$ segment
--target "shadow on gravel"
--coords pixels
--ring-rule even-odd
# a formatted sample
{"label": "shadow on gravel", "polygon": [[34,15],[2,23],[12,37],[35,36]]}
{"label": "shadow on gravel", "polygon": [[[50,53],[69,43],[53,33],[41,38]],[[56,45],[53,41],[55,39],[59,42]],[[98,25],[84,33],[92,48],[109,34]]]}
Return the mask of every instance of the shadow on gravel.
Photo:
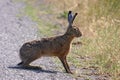
{"label": "shadow on gravel", "polygon": [[34,68],[26,68],[14,66],[11,66],[7,68],[14,69],[27,70],[36,72],[37,73],[42,73],[40,72],[48,73],[52,73],[56,74],[58,72],[56,71],[44,70],[40,67]]}

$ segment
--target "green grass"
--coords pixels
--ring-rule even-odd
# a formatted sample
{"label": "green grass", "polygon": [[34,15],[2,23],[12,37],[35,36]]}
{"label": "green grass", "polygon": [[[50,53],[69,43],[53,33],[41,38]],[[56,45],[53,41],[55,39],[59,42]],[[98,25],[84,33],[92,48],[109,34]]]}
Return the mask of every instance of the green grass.
{"label": "green grass", "polygon": [[38,16],[39,9],[38,11],[38,9],[33,7],[34,6],[28,5],[25,7],[25,13],[29,16],[30,16],[33,21],[37,22],[40,33],[46,36],[50,36],[53,35],[52,30],[56,28],[55,25],[53,25],[50,23],[42,21]]}
{"label": "green grass", "polygon": [[[36,22],[39,30],[39,34],[41,34],[45,36],[51,36],[55,33],[53,31],[58,29],[58,27],[56,25],[52,24],[49,22],[44,21],[40,19],[39,14],[42,13],[46,14],[50,13],[50,10],[41,11],[41,13],[39,9],[39,8],[35,7],[33,7],[33,5],[31,1],[27,0],[22,0],[26,5],[24,9],[25,15],[29,16],[34,22]],[[42,8],[43,8],[43,5],[41,5],[40,8]],[[22,15],[17,15],[19,17]],[[18,1],[19,1],[20,0],[18,0]]]}
{"label": "green grass", "polygon": [[108,73],[112,75],[114,76],[112,77],[117,77],[119,75],[120,69],[120,61],[119,63],[120,59],[120,55],[119,57],[120,49],[119,50],[120,46],[120,42],[119,37],[120,39],[119,35],[120,35],[119,29],[120,31],[120,26],[116,26],[118,25],[114,26],[109,26],[108,28],[104,29],[101,31],[99,31],[99,38],[96,39],[96,43],[98,44],[99,47],[100,45],[99,50],[100,52],[99,53],[96,57],[96,61],[95,59],[96,64],[100,65],[101,68],[104,73]]}
{"label": "green grass", "polygon": [[88,65],[93,65],[94,65],[100,68],[99,69],[100,73],[104,74],[108,74],[111,75],[112,79],[115,80],[119,80],[120,78],[120,54],[119,56],[120,50],[120,13],[120,1],[118,0],[100,0],[96,2],[94,6],[92,3],[89,6],[88,4],[89,8],[86,15],[87,17],[85,21],[87,21],[84,23],[88,23],[83,27],[89,26],[90,29],[92,29],[96,35],[95,36],[91,38],[91,36],[89,37],[84,37],[82,38],[82,42],[83,44],[81,48],[76,51],[74,48],[73,53],[78,53],[76,54],[81,56],[81,55],[85,56],[86,55],[92,58],[92,64],[91,63],[91,61],[88,61]]}
{"label": "green grass", "polygon": [[68,13],[69,12],[65,11],[64,12],[60,14],[59,18],[62,18],[67,19]]}
{"label": "green grass", "polygon": [[[109,17],[114,18],[112,17],[117,18],[120,17],[119,10],[120,12],[120,1],[118,0],[99,0],[101,1],[97,1],[97,2],[94,6],[92,5],[90,10],[92,10],[92,11],[96,17],[96,18],[100,18],[101,16],[104,17]],[[119,19],[120,19],[120,18],[119,18]]]}

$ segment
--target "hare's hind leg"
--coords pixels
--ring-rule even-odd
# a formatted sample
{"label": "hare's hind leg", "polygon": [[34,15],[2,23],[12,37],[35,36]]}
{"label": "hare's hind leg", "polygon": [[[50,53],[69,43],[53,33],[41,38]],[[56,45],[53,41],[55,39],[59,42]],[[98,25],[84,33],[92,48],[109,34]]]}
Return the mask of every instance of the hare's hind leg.
{"label": "hare's hind leg", "polygon": [[41,67],[37,66],[32,66],[29,64],[38,58],[29,58],[23,62],[22,67],[26,69],[41,69]]}

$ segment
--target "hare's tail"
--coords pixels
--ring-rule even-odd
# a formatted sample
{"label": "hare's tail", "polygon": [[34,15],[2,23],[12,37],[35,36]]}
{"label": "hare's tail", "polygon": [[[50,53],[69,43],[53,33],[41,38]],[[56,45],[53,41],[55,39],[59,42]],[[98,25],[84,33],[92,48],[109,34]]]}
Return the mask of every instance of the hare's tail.
{"label": "hare's tail", "polygon": [[23,61],[17,64],[18,65],[22,65],[23,63]]}

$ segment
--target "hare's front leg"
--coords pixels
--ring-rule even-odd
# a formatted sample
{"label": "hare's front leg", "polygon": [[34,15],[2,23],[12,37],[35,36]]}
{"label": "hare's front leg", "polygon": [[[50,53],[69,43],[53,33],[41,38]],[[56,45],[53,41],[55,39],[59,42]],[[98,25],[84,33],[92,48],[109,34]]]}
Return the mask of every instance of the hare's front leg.
{"label": "hare's front leg", "polygon": [[66,59],[66,55],[65,57],[59,57],[59,58],[63,65],[67,73],[71,73],[72,75],[72,72],[71,72],[68,64]]}

